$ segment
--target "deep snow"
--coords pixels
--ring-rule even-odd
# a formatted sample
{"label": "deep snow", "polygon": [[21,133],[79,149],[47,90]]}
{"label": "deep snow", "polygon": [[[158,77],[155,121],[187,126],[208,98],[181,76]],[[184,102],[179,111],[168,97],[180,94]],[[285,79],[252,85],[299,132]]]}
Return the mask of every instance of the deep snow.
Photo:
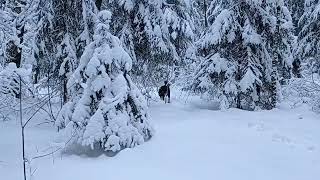
{"label": "deep snow", "polygon": [[[103,154],[93,154],[89,157],[84,155],[57,154],[32,161],[32,169],[35,170],[33,180],[127,180],[211,180],[215,179],[226,180],[318,180],[320,176],[320,116],[309,111],[307,107],[302,107],[291,109],[283,107],[270,111],[251,112],[234,109],[223,111],[210,110],[209,106],[198,100],[190,99],[186,105],[184,101],[174,99],[172,104],[152,103],[149,110],[156,132],[155,136],[148,142],[133,149],[127,149],[112,157],[108,157]],[[20,132],[16,121],[0,122],[0,180],[21,180],[22,176],[20,144]],[[48,125],[38,125],[35,121],[27,130],[27,148],[29,157],[52,151],[56,147],[48,148],[56,135],[54,129]]]}

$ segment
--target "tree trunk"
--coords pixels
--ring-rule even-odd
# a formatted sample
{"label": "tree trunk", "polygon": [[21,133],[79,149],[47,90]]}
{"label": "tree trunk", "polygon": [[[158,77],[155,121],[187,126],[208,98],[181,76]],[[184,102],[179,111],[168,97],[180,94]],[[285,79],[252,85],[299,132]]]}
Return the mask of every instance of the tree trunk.
{"label": "tree trunk", "polygon": [[208,23],[207,10],[208,6],[207,8],[207,0],[204,0],[204,16],[205,20],[204,18],[205,22],[205,27],[207,28],[208,27]]}
{"label": "tree trunk", "polygon": [[63,104],[65,104],[68,100],[67,85],[67,78],[65,77],[63,81]]}

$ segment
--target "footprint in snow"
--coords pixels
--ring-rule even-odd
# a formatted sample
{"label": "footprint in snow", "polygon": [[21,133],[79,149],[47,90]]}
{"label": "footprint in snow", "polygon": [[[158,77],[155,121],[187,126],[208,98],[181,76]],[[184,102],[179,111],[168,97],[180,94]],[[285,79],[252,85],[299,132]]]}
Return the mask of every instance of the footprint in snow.
{"label": "footprint in snow", "polygon": [[258,131],[266,131],[270,128],[268,128],[262,123],[248,123],[248,127],[251,128],[252,128]]}
{"label": "footprint in snow", "polygon": [[[301,147],[306,148],[306,150],[311,152],[316,150],[316,147],[313,145],[309,143],[305,142],[299,143],[284,135],[279,134],[277,133],[273,133],[272,136],[272,141],[275,142],[281,143],[287,145],[292,148],[300,146]],[[248,128],[251,128],[257,131],[264,132],[264,131],[273,130],[270,128],[266,127],[264,123],[258,122],[259,123],[254,123],[250,122],[249,124],[248,122]]]}
{"label": "footprint in snow", "polygon": [[295,147],[296,143],[294,143],[294,141],[287,137],[279,134],[273,134],[272,137],[272,141],[274,142],[278,142],[286,144],[292,146],[290,147]]}
{"label": "footprint in snow", "polygon": [[286,136],[285,136],[278,134],[273,134],[272,137],[272,141],[276,142],[283,143],[290,146],[291,147],[299,147],[297,146],[304,148],[308,151],[312,152],[316,150],[316,147],[314,145],[310,145],[310,144],[305,142],[301,143],[297,143],[297,142],[291,139]]}
{"label": "footprint in snow", "polygon": [[308,146],[307,149],[309,151],[315,151],[316,150],[315,146]]}

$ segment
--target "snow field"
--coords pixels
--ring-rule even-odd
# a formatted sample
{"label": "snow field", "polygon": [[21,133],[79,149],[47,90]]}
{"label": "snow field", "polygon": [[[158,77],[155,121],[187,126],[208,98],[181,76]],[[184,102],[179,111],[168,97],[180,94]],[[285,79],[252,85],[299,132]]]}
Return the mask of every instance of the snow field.
{"label": "snow field", "polygon": [[[262,111],[252,112],[233,109],[222,111],[207,110],[192,98],[188,104],[173,98],[173,103],[169,104],[160,103],[153,103],[149,110],[156,132],[155,136],[149,141],[135,148],[124,150],[113,157],[109,157],[104,154],[95,153],[90,155],[83,155],[57,154],[33,161],[32,168],[37,169],[34,175],[33,180],[68,180],[72,179],[83,180],[93,179],[98,180],[108,179],[117,180],[145,180],[149,179],[158,180],[177,180],[181,179],[188,180],[210,180],[214,179],[227,180],[246,180],[250,179],[269,180],[317,180],[320,176],[320,145],[319,116],[311,112],[305,107],[290,109],[283,107],[270,111]],[[0,171],[1,179],[15,180],[22,179],[22,175],[19,131],[15,122],[0,123]],[[41,153],[47,151],[51,140],[53,140],[55,133],[51,127],[41,126],[31,126],[27,131],[27,145],[28,155],[37,154],[36,148]]]}

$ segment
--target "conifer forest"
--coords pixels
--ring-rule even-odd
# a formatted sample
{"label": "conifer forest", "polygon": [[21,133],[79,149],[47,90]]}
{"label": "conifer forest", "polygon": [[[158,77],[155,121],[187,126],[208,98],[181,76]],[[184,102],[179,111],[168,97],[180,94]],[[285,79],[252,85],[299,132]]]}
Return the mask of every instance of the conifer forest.
{"label": "conifer forest", "polygon": [[0,0],[0,180],[202,180],[320,180],[320,0]]}

